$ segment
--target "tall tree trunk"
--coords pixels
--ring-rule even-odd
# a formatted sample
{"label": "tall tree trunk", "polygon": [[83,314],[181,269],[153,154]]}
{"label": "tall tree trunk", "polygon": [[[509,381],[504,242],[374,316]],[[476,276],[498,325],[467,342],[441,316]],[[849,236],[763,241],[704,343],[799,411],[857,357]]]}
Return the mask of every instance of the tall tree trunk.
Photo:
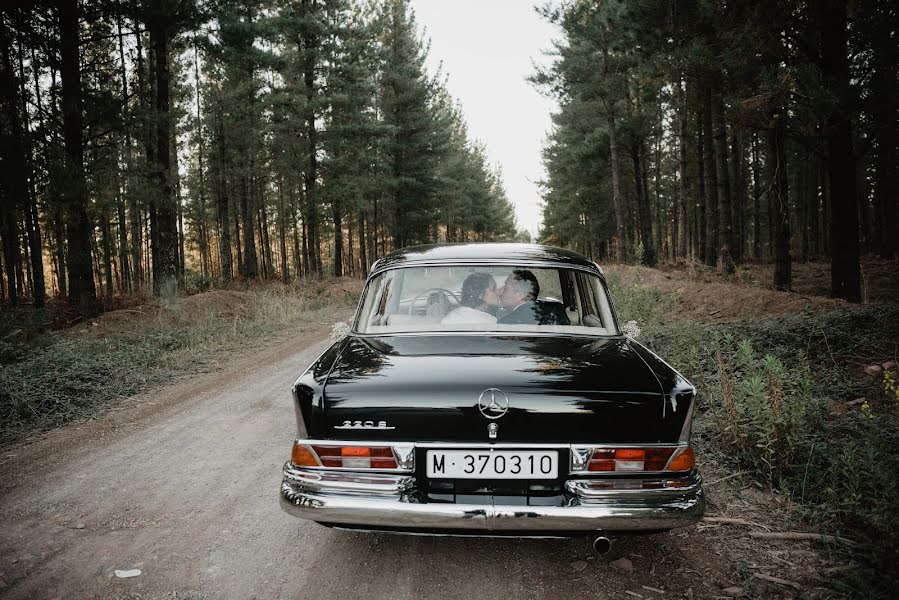
{"label": "tall tree trunk", "polygon": [[360,265],[360,270],[363,277],[367,276],[368,270],[367,238],[366,233],[365,215],[364,210],[360,210],[358,216],[359,245]]}
{"label": "tall tree trunk", "polygon": [[688,140],[688,122],[689,114],[686,97],[683,87],[683,83],[679,75],[678,87],[677,85],[680,112],[678,133],[679,155],[679,181],[678,196],[676,208],[677,214],[677,250],[675,254],[675,259],[686,259],[688,254],[687,213],[687,207],[690,202],[689,193],[687,148]]}
{"label": "tall tree trunk", "polygon": [[209,275],[209,245],[206,198],[205,194],[206,188],[204,162],[204,147],[201,88],[199,69],[199,54],[197,36],[193,39],[194,53],[195,98],[196,108],[196,124],[198,179],[197,192],[197,201],[199,208],[199,241],[202,273],[205,278]]}
{"label": "tall tree trunk", "polygon": [[91,240],[92,228],[87,212],[88,199],[83,170],[83,156],[81,98],[81,80],[79,47],[80,43],[79,28],[79,0],[61,0],[59,4],[60,48],[60,57],[62,88],[62,103],[66,182],[63,188],[63,199],[66,209],[66,222],[69,287],[69,300],[85,317],[97,314],[96,293],[91,258]]}
{"label": "tall tree trunk", "polygon": [[[304,172],[304,189],[307,208],[305,215],[308,219],[309,249],[315,274],[319,276],[323,274],[319,234],[318,199],[317,189],[318,167],[317,159],[318,143],[317,139],[315,102],[317,93],[315,76],[316,64],[315,52],[319,45],[319,41],[312,26],[306,25],[301,37],[303,64],[303,76],[306,96],[305,117],[305,135],[307,143],[307,166]],[[317,9],[317,0],[301,0],[301,15],[309,20]]]}
{"label": "tall tree trunk", "polygon": [[617,242],[616,247],[618,262],[627,262],[627,256],[625,230],[625,218],[623,202],[621,195],[621,188],[616,136],[616,128],[614,115],[607,105],[606,108],[609,139],[610,160],[612,175],[613,197],[613,204],[615,215]]}
{"label": "tall tree trunk", "polygon": [[131,231],[131,240],[130,245],[131,261],[133,268],[133,279],[135,288],[139,287],[145,283],[143,264],[143,232],[142,217],[143,209],[137,194],[132,194],[129,204],[129,227]]}
{"label": "tall tree trunk", "polygon": [[353,219],[351,214],[347,214],[347,248],[346,267],[344,271],[344,274],[351,276],[355,275],[356,269],[354,250],[354,238]]}
{"label": "tall tree trunk", "polygon": [[256,195],[258,199],[259,211],[260,243],[262,247],[262,252],[264,265],[264,274],[266,279],[271,276],[273,269],[272,255],[269,232],[268,221],[268,214],[262,194],[261,186],[253,186],[257,191]]}
{"label": "tall tree trunk", "polygon": [[712,90],[708,80],[704,80],[702,86],[702,109],[703,165],[705,180],[706,236],[705,263],[710,266],[715,266],[718,258],[719,252],[718,181],[715,146],[713,138],[713,111]]}
{"label": "tall tree trunk", "polygon": [[297,202],[295,190],[292,182],[289,188],[289,192],[291,211],[291,225],[293,246],[294,266],[294,271],[299,278],[303,273],[302,256],[299,235],[299,219]]}
{"label": "tall tree trunk", "polygon": [[651,224],[650,210],[647,191],[645,187],[644,170],[644,150],[642,138],[636,138],[631,147],[631,156],[634,167],[637,210],[640,236],[643,247],[643,254],[639,259],[641,263],[647,266],[654,267],[657,262],[657,257],[653,242]]}
{"label": "tall tree trunk", "polygon": [[799,163],[796,175],[796,181],[797,189],[795,194],[796,218],[796,227],[798,231],[799,245],[799,262],[806,262],[809,256],[810,234],[809,196],[811,195],[810,162],[811,157],[808,146],[804,145],[795,157]]}
{"label": "tall tree trunk", "polygon": [[369,237],[371,244],[369,255],[369,261],[373,263],[376,260],[381,256],[380,249],[378,244],[380,233],[379,208],[379,203],[376,195],[372,200],[372,204],[373,218],[370,224]]}
{"label": "tall tree trunk", "polygon": [[31,193],[28,199],[26,216],[28,244],[30,252],[29,256],[33,278],[32,293],[35,308],[40,309],[45,306],[46,294],[45,276],[44,272],[42,240],[37,201],[35,193]]}
{"label": "tall tree trunk", "polygon": [[713,137],[712,104],[712,90],[707,79],[702,82],[702,166],[705,179],[705,264],[715,266],[718,260],[719,243],[718,230],[718,169],[715,163],[715,145]]}
{"label": "tall tree trunk", "polygon": [[341,203],[336,200],[332,202],[332,213],[334,225],[334,245],[335,249],[334,256],[334,277],[343,277],[343,235],[342,210]]}
{"label": "tall tree trunk", "polygon": [[664,112],[661,100],[658,106],[658,126],[654,156],[654,185],[653,214],[654,246],[657,252],[657,256],[667,256],[663,248],[665,244],[665,225],[662,218],[661,193],[661,173],[662,145],[664,134]]}
{"label": "tall tree trunk", "polygon": [[25,155],[22,143],[23,136],[19,101],[17,97],[18,85],[12,63],[12,40],[8,35],[9,29],[4,12],[0,12],[0,89],[3,103],[2,112],[5,121],[0,140],[0,161],[3,165],[1,191],[5,193],[0,198],[0,238],[2,236],[3,256],[8,288],[8,300],[11,305],[18,305],[20,288],[16,266],[20,259],[21,248],[19,243],[20,213],[27,191],[28,184],[25,173]]}
{"label": "tall tree trunk", "polygon": [[63,211],[62,199],[58,197],[58,203],[52,207],[53,231],[53,237],[55,244],[54,253],[56,265],[56,269],[58,293],[61,298],[68,298],[67,254],[66,250],[65,227],[64,228],[65,219]]}
{"label": "tall tree trunk", "polygon": [[733,228],[731,256],[736,264],[742,261],[746,244],[747,235],[745,223],[745,216],[747,200],[747,174],[744,150],[745,138],[745,130],[733,126],[731,134],[731,191]]}
{"label": "tall tree trunk", "polygon": [[696,138],[697,190],[696,233],[697,256],[702,263],[706,262],[707,201],[708,197],[705,161],[704,106],[701,80],[697,78],[694,84],[696,105]]}
{"label": "tall tree trunk", "polygon": [[219,92],[214,112],[216,149],[216,182],[215,186],[216,198],[216,214],[219,225],[219,246],[221,278],[226,285],[230,282],[233,276],[233,267],[230,236],[230,229],[229,201],[225,171],[225,161],[226,151],[221,93]]}
{"label": "tall tree trunk", "polygon": [[266,281],[269,278],[270,272],[269,256],[266,250],[266,232],[264,207],[260,204],[257,210],[256,217],[257,231],[259,239],[259,250],[261,278]]}
{"label": "tall tree trunk", "polygon": [[727,135],[724,114],[724,105],[721,87],[721,73],[716,73],[713,77],[710,86],[710,107],[715,168],[718,224],[718,239],[717,258],[723,273],[732,274],[735,270],[731,253],[734,243],[730,183],[727,149]]}
{"label": "tall tree trunk", "polygon": [[752,169],[753,207],[753,245],[752,256],[756,259],[760,259],[762,254],[761,233],[761,223],[762,217],[760,201],[761,199],[761,169],[758,144],[759,145],[757,133],[753,133],[751,143]]}
{"label": "tall tree trunk", "polygon": [[[126,197],[127,179],[117,172],[118,190],[117,208],[119,243],[119,255],[122,291],[128,291],[132,290],[131,268],[129,260],[128,228],[126,222]],[[124,38],[122,17],[118,14],[116,21],[120,68],[120,75],[122,86],[121,104],[123,115],[129,119],[129,103],[127,69],[124,48]],[[123,137],[125,173],[130,176],[133,166],[130,127],[124,127]]]}
{"label": "tall tree trunk", "polygon": [[242,238],[242,264],[241,274],[244,278],[252,279],[257,276],[258,259],[256,254],[253,213],[250,204],[250,181],[246,173],[242,173],[238,180]]}
{"label": "tall tree trunk", "polygon": [[899,137],[897,118],[899,111],[899,92],[896,75],[899,61],[899,50],[896,38],[891,36],[899,26],[896,9],[889,10],[889,3],[884,3],[880,13],[873,46],[875,71],[873,86],[875,133],[877,148],[875,167],[875,202],[878,224],[877,253],[886,258],[899,257],[899,216],[897,210],[899,191],[897,187],[897,144]]}
{"label": "tall tree trunk", "polygon": [[828,165],[829,161],[826,158],[820,162],[819,183],[821,189],[822,201],[822,223],[821,230],[823,249],[823,253],[828,256],[831,254],[831,243],[830,239],[831,229],[831,202],[830,185],[828,171]]}
{"label": "tall tree trunk", "polygon": [[280,266],[281,276],[282,283],[287,284],[289,281],[289,275],[287,255],[286,236],[286,209],[283,191],[283,176],[279,174],[277,182],[278,196],[278,215]]}
{"label": "tall tree trunk", "polygon": [[824,134],[828,153],[828,165],[831,205],[831,242],[832,246],[831,291],[833,296],[853,302],[861,302],[858,226],[858,207],[856,185],[856,170],[850,109],[853,99],[850,80],[847,40],[847,13],[846,0],[821,0],[816,2],[821,38],[821,64],[827,88],[834,97],[834,103],[827,118]]}
{"label": "tall tree trunk", "polygon": [[[139,202],[136,195],[132,204],[132,213],[137,215],[132,224],[133,237],[132,244],[137,247],[134,252],[135,272],[135,277],[141,285],[149,283],[151,274],[149,263],[155,262],[155,240],[149,239],[150,247],[146,248],[148,240],[144,236],[147,217],[155,212],[153,194],[146,194],[144,203]],[[143,33],[139,31],[135,34],[136,44],[136,51],[139,101],[143,114],[141,131],[145,157],[145,177],[149,184],[149,175],[153,173],[156,168],[156,161],[151,118],[149,116],[152,112],[152,85],[148,85],[144,62]],[[146,256],[148,261],[146,271],[144,260]],[[134,21],[135,29],[139,29],[138,22]],[[147,55],[151,54],[148,48]]]}
{"label": "tall tree trunk", "polygon": [[[14,108],[21,114],[21,118],[13,118],[12,125],[20,136],[23,153],[23,171],[17,176],[25,179],[24,194],[24,222],[27,241],[27,250],[31,275],[31,292],[34,304],[38,310],[45,306],[45,287],[40,224],[38,216],[37,195],[33,165],[34,157],[25,88],[27,80],[24,67],[24,48],[21,34],[18,41],[19,67],[19,80],[17,89],[7,91],[9,100],[18,100],[19,105]],[[37,70],[34,62],[31,68]]]}
{"label": "tall tree trunk", "polygon": [[820,165],[821,161],[819,157],[813,155],[813,159],[811,163],[809,178],[811,189],[809,196],[809,224],[810,252],[813,257],[819,257],[821,253],[822,242],[821,237],[821,178],[820,174],[822,169]]}
{"label": "tall tree trunk", "polygon": [[112,269],[113,262],[112,257],[112,248],[108,209],[104,204],[100,211],[100,225],[103,260],[103,273],[105,277],[105,294],[107,298],[111,298],[114,291],[114,287]]}
{"label": "tall tree trunk", "polygon": [[2,237],[3,253],[3,260],[5,267],[8,290],[8,302],[12,305],[17,305],[19,300],[16,265],[19,257],[18,219],[15,210],[15,205],[12,199],[8,201],[4,200],[0,215],[0,237]]}
{"label": "tall tree trunk", "polygon": [[183,286],[185,269],[185,239],[183,206],[181,182],[177,144],[177,134],[171,136],[171,159],[172,163],[170,171],[173,185],[173,192],[174,204],[177,220],[176,225],[178,246],[177,244],[177,277],[179,285]]}
{"label": "tall tree trunk", "polygon": [[171,136],[169,52],[169,19],[164,0],[153,0],[149,22],[150,43],[154,54],[155,90],[154,118],[155,123],[157,163],[154,170],[154,179],[156,186],[154,210],[151,214],[151,236],[156,242],[153,267],[154,289],[159,294],[177,287],[178,269],[178,250],[177,211],[174,197],[171,152]]}
{"label": "tall tree trunk", "polygon": [[128,292],[131,288],[131,277],[130,266],[128,256],[128,239],[126,217],[125,190],[122,180],[121,173],[117,173],[116,177],[117,181],[116,186],[116,200],[118,244],[118,254],[120,278],[120,292]]}
{"label": "tall tree trunk", "polygon": [[788,197],[787,168],[785,145],[785,115],[778,106],[773,113],[769,121],[771,125],[766,132],[767,142],[767,157],[769,194],[768,198],[773,220],[771,226],[772,230],[775,265],[773,285],[775,289],[789,291],[791,287],[791,267],[790,244],[791,236]]}
{"label": "tall tree trunk", "polygon": [[[58,186],[52,181],[48,181],[45,188],[45,206],[49,214],[52,225],[51,230],[48,234],[48,240],[55,240],[55,247],[50,249],[53,253],[51,257],[51,263],[55,271],[59,293],[64,298],[67,294],[65,280],[65,256],[64,249],[65,245],[62,218],[62,207],[58,192]],[[45,130],[47,120],[43,107],[40,76],[35,48],[31,48],[34,82],[34,95],[41,129]],[[56,69],[50,64],[50,88],[52,108],[52,115],[55,119],[58,115],[56,97]],[[45,164],[49,167],[52,157],[47,136],[41,136],[42,142],[42,151]]]}
{"label": "tall tree trunk", "polygon": [[307,275],[311,274],[314,270],[314,266],[310,264],[310,260],[308,226],[305,214],[302,220],[302,251],[304,270],[304,274]]}
{"label": "tall tree trunk", "polygon": [[242,270],[243,261],[242,252],[243,254],[241,239],[242,239],[241,226],[241,220],[239,206],[239,202],[236,202],[230,206],[230,211],[234,216],[234,227],[235,241],[234,245],[236,253],[236,257],[238,266],[238,271]]}
{"label": "tall tree trunk", "polygon": [[263,249],[266,257],[267,271],[267,275],[270,276],[274,274],[274,270],[273,253],[271,241],[271,230],[269,226],[269,213],[265,202],[263,181],[259,178],[257,188],[257,193],[259,201],[262,220],[263,242]]}

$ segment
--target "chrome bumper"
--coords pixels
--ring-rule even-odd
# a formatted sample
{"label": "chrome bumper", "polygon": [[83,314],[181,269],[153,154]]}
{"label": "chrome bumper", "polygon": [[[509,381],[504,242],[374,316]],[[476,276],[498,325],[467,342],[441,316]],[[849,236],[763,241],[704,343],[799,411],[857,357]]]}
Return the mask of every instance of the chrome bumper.
{"label": "chrome bumper", "polygon": [[699,473],[694,473],[688,481],[677,482],[677,487],[663,484],[659,489],[597,489],[584,485],[582,480],[569,480],[566,485],[566,506],[540,506],[422,502],[409,493],[414,489],[414,477],[403,475],[377,475],[354,473],[330,473],[296,468],[288,462],[285,466],[281,489],[281,506],[289,514],[314,521],[363,529],[368,528],[406,530],[445,530],[449,533],[503,532],[539,535],[550,532],[663,530],[690,525],[700,520],[704,512],[704,500]]}

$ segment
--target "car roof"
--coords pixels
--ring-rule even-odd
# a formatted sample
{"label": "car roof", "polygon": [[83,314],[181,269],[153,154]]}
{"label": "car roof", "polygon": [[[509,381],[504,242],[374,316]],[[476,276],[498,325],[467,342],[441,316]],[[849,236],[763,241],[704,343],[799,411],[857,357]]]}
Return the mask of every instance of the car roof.
{"label": "car roof", "polygon": [[566,249],[543,245],[514,243],[453,243],[412,246],[399,249],[388,254],[376,262],[372,267],[371,274],[386,269],[401,266],[409,266],[440,263],[449,264],[468,264],[482,262],[495,262],[529,264],[544,262],[587,269],[602,274],[602,271],[597,264],[580,254]]}

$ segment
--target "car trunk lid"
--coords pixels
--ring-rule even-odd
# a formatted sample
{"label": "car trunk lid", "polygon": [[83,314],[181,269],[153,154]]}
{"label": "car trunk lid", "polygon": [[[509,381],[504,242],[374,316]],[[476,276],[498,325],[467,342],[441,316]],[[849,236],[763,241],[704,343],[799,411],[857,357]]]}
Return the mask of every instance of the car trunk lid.
{"label": "car trunk lid", "polygon": [[[509,443],[649,443],[678,441],[687,411],[668,408],[658,379],[624,337],[468,335],[418,335],[408,336],[350,337],[330,372],[323,392],[321,432],[332,439]],[[494,423],[495,437],[490,436],[489,425]]]}

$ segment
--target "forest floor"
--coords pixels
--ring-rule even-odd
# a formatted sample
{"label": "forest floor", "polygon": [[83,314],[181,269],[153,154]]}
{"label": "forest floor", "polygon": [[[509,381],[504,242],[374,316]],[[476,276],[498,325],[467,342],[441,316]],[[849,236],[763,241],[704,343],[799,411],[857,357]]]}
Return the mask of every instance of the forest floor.
{"label": "forest floor", "polygon": [[[816,312],[848,308],[848,302],[830,298],[830,264],[814,262],[796,263],[792,265],[792,293],[785,293],[772,289],[773,265],[752,263],[741,264],[733,276],[724,278],[715,269],[699,263],[683,263],[662,265],[657,269],[625,265],[612,265],[605,270],[642,285],[652,287],[674,296],[672,318],[687,318],[709,323],[717,323],[758,318],[791,313]],[[863,264],[863,295],[869,303],[881,303],[899,300],[899,261],[868,259]]]}
{"label": "forest floor", "polygon": [[[109,395],[99,410],[68,425],[17,438],[0,455],[0,597],[231,598],[266,597],[473,598],[477,597],[570,598],[790,598],[875,597],[878,578],[890,577],[882,563],[857,555],[857,546],[842,542],[765,539],[765,534],[791,532],[836,534],[862,543],[869,532],[840,529],[847,522],[815,512],[787,486],[772,486],[756,463],[719,441],[726,435],[713,404],[701,405],[694,436],[706,485],[708,516],[699,526],[648,537],[621,537],[609,556],[595,557],[584,540],[514,540],[405,537],[335,531],[289,517],[276,504],[279,471],[295,431],[287,390],[294,377],[326,346],[331,323],[348,318],[358,282],[324,282],[319,301],[303,300],[309,315],[298,320],[290,298],[265,290],[210,292],[176,301],[178,307],[149,303],[110,313],[59,334],[62,339],[94,340],[76,351],[104,352],[104,341],[178,328],[200,332],[186,340],[165,338],[168,347],[142,368],[166,372],[176,361],[189,363],[168,378],[149,376],[128,386],[141,392]],[[748,337],[762,350],[775,352],[756,339],[776,337],[769,328],[798,330],[810,323],[834,333],[828,345],[833,365],[845,363],[846,395],[862,394],[880,412],[885,398],[863,368],[895,358],[894,323],[880,324],[882,307],[851,307],[819,296],[776,292],[748,282],[723,282],[682,269],[657,270],[618,266],[607,269],[622,320],[635,319],[644,331],[640,340],[658,350],[699,384],[701,394],[713,397],[721,384],[701,353],[707,332]],[[884,334],[862,348],[844,341],[834,325],[860,313]],[[831,401],[840,418],[863,414],[863,405],[841,398]],[[141,575],[121,580],[114,571],[137,568]],[[68,348],[53,340],[53,357]],[[821,481],[806,472],[810,487]],[[885,529],[885,547],[895,530]]]}

